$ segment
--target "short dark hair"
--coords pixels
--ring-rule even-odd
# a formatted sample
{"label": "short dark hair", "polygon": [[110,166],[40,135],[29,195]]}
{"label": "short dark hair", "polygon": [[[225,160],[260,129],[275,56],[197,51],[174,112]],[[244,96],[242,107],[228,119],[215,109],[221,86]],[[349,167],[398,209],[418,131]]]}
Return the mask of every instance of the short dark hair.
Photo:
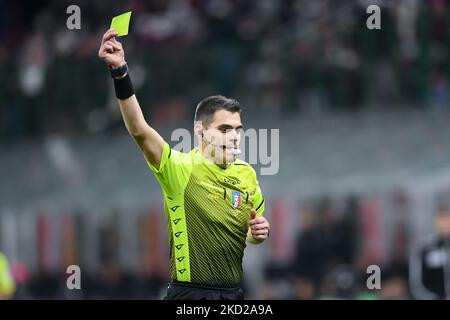
{"label": "short dark hair", "polygon": [[200,121],[202,122],[203,126],[207,127],[213,120],[215,112],[219,110],[225,110],[233,113],[237,112],[241,113],[241,108],[240,104],[237,100],[220,95],[216,95],[207,97],[200,101],[196,108],[194,119],[195,122]]}

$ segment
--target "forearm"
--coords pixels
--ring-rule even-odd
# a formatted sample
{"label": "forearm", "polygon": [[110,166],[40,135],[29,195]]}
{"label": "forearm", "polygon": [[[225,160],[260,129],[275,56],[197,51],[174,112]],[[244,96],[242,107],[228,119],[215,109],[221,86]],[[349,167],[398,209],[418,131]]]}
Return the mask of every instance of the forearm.
{"label": "forearm", "polygon": [[122,66],[115,69],[111,69],[111,74],[113,79],[115,94],[119,104],[123,120],[129,133],[134,137],[142,136],[148,127],[139,104],[136,97],[135,92],[130,75],[128,71],[128,67],[125,62]]}
{"label": "forearm", "polygon": [[127,129],[127,130],[136,142],[143,152],[147,160],[157,168],[159,168],[160,161],[163,149],[163,138],[154,129],[149,126],[144,117],[141,109],[135,95],[134,94],[128,98],[122,100],[118,99],[123,120]]}
{"label": "forearm", "polygon": [[144,117],[141,109],[137,100],[136,96],[133,94],[132,96],[124,100],[117,99],[119,104],[123,120],[127,129],[131,136],[136,137],[142,136],[147,129],[148,125]]}

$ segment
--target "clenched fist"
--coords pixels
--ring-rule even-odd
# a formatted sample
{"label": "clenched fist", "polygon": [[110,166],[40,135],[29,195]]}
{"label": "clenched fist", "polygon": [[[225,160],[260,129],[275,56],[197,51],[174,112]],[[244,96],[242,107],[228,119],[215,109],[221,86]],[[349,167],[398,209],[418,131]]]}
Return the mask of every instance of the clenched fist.
{"label": "clenched fist", "polygon": [[123,49],[122,44],[114,38],[119,34],[111,28],[103,36],[101,45],[99,51],[98,56],[105,61],[110,68],[117,68],[125,64],[125,58]]}
{"label": "clenched fist", "polygon": [[248,223],[253,237],[256,241],[262,241],[267,239],[269,235],[270,226],[269,223],[266,218],[262,217],[263,216],[257,217],[256,216],[256,210],[252,209],[250,213],[251,218]]}

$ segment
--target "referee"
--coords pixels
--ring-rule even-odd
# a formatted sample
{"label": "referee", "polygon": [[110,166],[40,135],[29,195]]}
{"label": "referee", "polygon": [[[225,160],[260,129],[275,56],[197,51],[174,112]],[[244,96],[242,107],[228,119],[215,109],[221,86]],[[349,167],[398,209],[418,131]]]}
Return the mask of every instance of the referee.
{"label": "referee", "polygon": [[198,104],[195,114],[194,131],[200,142],[199,147],[192,150],[187,154],[173,150],[163,139],[145,120],[135,94],[121,44],[115,38],[118,34],[113,30],[108,30],[103,37],[99,51],[99,57],[105,61],[112,75],[116,95],[127,130],[141,149],[149,167],[155,175],[163,191],[171,261],[170,265],[171,281],[164,299],[175,300],[233,300],[244,299],[244,293],[240,286],[243,272],[242,261],[246,242],[258,244],[268,238],[270,225],[262,215],[265,206],[254,169],[247,163],[238,159],[240,136],[242,125],[240,116],[241,106],[236,100],[220,96],[207,97]]}

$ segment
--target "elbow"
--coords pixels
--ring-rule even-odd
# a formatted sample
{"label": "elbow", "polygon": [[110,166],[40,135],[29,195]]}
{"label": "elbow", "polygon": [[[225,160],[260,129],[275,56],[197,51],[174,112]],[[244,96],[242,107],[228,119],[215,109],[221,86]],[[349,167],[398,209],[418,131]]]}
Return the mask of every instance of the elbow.
{"label": "elbow", "polygon": [[142,125],[131,125],[126,127],[129,133],[136,141],[140,141],[143,140],[147,133],[145,129],[147,129]]}
{"label": "elbow", "polygon": [[136,129],[128,129],[128,131],[130,135],[134,140],[139,141],[143,139],[144,134],[142,130]]}

